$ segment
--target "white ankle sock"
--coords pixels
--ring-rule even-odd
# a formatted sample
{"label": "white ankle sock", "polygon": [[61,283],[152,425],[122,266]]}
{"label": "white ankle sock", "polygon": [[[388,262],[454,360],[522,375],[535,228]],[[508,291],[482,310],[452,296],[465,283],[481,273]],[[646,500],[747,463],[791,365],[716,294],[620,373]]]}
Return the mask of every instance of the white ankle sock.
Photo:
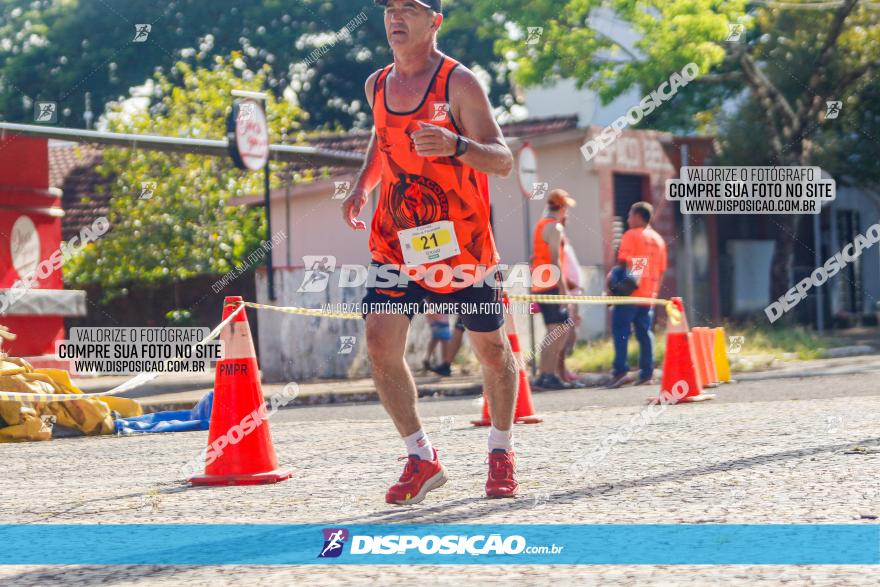
{"label": "white ankle sock", "polygon": [[512,428],[506,431],[502,431],[492,426],[489,431],[488,444],[488,450],[491,452],[496,449],[503,449],[508,452],[513,452],[513,433]]}
{"label": "white ankle sock", "polygon": [[432,461],[434,458],[433,448],[429,438],[422,428],[408,436],[404,437],[407,449],[407,454],[417,456],[423,460]]}

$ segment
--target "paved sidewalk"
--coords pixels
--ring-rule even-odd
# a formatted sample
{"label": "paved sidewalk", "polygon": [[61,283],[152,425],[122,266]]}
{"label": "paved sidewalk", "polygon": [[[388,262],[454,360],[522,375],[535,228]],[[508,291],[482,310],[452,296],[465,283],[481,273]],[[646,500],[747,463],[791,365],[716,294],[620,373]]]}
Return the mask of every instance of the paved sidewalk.
{"label": "paved sidewalk", "polygon": [[[214,374],[172,374],[161,376],[144,386],[124,395],[138,400],[147,412],[188,409],[194,406],[200,398],[213,389]],[[742,381],[760,381],[785,378],[872,372],[880,373],[880,355],[868,355],[855,357],[806,361],[776,362],[773,369],[733,374],[736,379]],[[379,397],[370,378],[349,380],[322,380],[299,383],[299,393],[292,406],[378,401]],[[446,378],[434,375],[415,377],[420,397],[441,397],[474,396],[482,394],[482,377],[478,375],[456,375]],[[123,376],[87,378],[76,381],[86,393],[106,391],[130,378]],[[267,399],[282,392],[286,383],[263,383],[263,391]],[[586,387],[597,387],[607,384],[608,376],[597,374],[586,374]]]}
{"label": "paved sidewalk", "polygon": [[[515,428],[522,495],[513,501],[483,499],[485,432],[457,420],[429,418],[425,421],[449,473],[450,482],[416,507],[390,507],[382,500],[385,489],[400,473],[401,442],[389,421],[342,420],[273,422],[272,430],[280,460],[296,469],[293,479],[272,486],[195,489],[185,487],[179,467],[205,446],[207,433],[85,438],[0,446],[5,471],[0,480],[0,513],[5,523],[317,523],[335,526],[356,523],[831,523],[877,524],[880,515],[880,388],[877,395],[778,402],[728,403],[717,402],[672,406],[625,441],[612,445],[609,454],[580,476],[572,466],[642,411],[641,405],[545,413],[544,424]],[[525,584],[619,584],[756,585],[787,581],[815,585],[878,584],[880,572],[876,567],[656,567],[443,567],[382,567],[382,584],[411,584],[430,575],[432,584],[510,580]],[[85,584],[215,585],[358,584],[376,580],[378,567],[226,567],[185,568],[153,567],[0,567],[0,582],[6,585]],[[858,380],[868,386],[877,376],[868,373]]]}

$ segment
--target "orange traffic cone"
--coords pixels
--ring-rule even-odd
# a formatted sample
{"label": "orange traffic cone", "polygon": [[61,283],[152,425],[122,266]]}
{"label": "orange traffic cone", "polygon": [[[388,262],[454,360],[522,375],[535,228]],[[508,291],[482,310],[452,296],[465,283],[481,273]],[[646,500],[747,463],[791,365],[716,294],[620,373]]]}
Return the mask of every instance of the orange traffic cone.
{"label": "orange traffic cone", "polygon": [[702,401],[715,398],[714,395],[702,394],[702,386],[698,378],[697,363],[695,352],[698,345],[696,336],[688,332],[688,326],[681,298],[676,297],[671,300],[681,314],[681,320],[680,324],[673,324],[670,320],[667,330],[666,347],[661,385],[661,394],[659,398],[652,398],[648,401],[660,401],[664,403],[680,403]]}
{"label": "orange traffic cone", "polygon": [[702,346],[699,342],[699,334],[694,327],[688,335],[691,347],[694,357],[694,366],[697,380],[701,388],[707,388],[709,383],[705,369],[705,359],[703,356],[703,351]]}
{"label": "orange traffic cone", "polygon": [[[514,422],[520,424],[533,424],[543,422],[542,418],[536,416],[532,400],[530,385],[525,368],[514,320],[509,308],[509,298],[503,293],[503,301],[506,313],[505,328],[518,369],[518,390],[515,411]],[[492,424],[490,416],[487,397],[484,392],[481,419],[472,421],[475,426],[488,426]]]}
{"label": "orange traffic cone", "polygon": [[[222,331],[221,338],[224,344],[224,358],[217,363],[205,474],[190,478],[192,485],[245,485],[275,483],[289,478],[292,472],[279,470],[270,434],[264,399],[260,384],[258,364],[245,311],[241,311]],[[243,300],[240,296],[227,296],[224,303],[223,319],[228,318],[236,308],[235,303]]]}
{"label": "orange traffic cone", "polygon": [[703,358],[704,370],[706,375],[707,387],[716,387],[721,383],[718,378],[714,355],[714,334],[711,328],[705,327],[693,328],[698,334],[698,338],[700,342],[701,354]]}
{"label": "orange traffic cone", "polygon": [[695,345],[695,357],[698,363],[698,369],[702,388],[713,388],[718,385],[715,381],[713,372],[712,359],[708,353],[705,336],[706,327],[694,327],[691,332]]}

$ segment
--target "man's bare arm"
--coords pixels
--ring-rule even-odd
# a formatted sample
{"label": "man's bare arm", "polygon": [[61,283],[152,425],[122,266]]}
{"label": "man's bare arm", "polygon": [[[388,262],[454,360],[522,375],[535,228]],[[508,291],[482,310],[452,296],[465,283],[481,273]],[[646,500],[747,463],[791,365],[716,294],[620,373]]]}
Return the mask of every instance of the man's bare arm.
{"label": "man's bare arm", "polygon": [[[342,211],[345,222],[355,230],[366,230],[366,224],[357,218],[367,202],[369,193],[380,183],[382,169],[381,162],[376,153],[376,134],[374,129],[370,139],[364,163],[356,178],[354,187],[351,193],[342,203]],[[368,102],[372,108],[373,90],[378,73],[375,73],[368,78],[365,84],[365,91]]]}
{"label": "man's bare arm", "polygon": [[358,173],[353,190],[368,193],[372,191],[381,181],[382,164],[376,153],[377,149],[376,142],[377,141],[376,134],[374,129],[369,142],[365,158],[365,162]]}
{"label": "man's bare arm", "polygon": [[[460,157],[461,161],[474,168],[486,173],[507,177],[513,168],[513,156],[494,117],[488,98],[473,73],[460,65],[450,76],[449,87],[452,114],[464,136],[470,140],[470,145],[466,153]],[[418,154],[427,157],[446,157],[454,155],[457,144],[457,134],[444,128],[422,123],[422,129],[411,134]]]}
{"label": "man's bare arm", "polygon": [[542,230],[542,236],[547,243],[550,251],[550,256],[551,262],[560,270],[560,278],[558,284],[559,293],[563,295],[568,293],[567,286],[565,282],[564,275],[562,275],[562,260],[559,255],[561,243],[564,235],[562,227],[559,223],[550,223]]}

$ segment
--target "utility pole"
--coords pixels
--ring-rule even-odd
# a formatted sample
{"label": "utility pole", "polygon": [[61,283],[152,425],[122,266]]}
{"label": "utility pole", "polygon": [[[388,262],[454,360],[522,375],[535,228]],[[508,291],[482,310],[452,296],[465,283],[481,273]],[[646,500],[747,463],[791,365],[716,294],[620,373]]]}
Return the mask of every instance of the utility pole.
{"label": "utility pole", "polygon": [[[266,222],[266,240],[268,247],[266,258],[267,284],[268,296],[270,301],[275,301],[274,275],[272,243],[270,187],[270,157],[267,155],[264,167],[264,203]],[[236,97],[245,98],[255,100],[260,102],[266,122],[266,138],[267,154],[268,154],[268,116],[267,112],[268,100],[268,94],[261,92],[256,92],[240,90],[232,90],[231,94]]]}
{"label": "utility pole", "polygon": [[[683,218],[684,238],[684,279],[685,283],[684,292],[684,303],[687,315],[689,313],[693,318],[695,310],[695,299],[693,265],[693,234],[692,219],[690,214],[682,214]],[[681,158],[681,167],[685,167],[689,165],[689,145],[683,143],[680,148]],[[681,168],[679,170],[679,176],[681,176]]]}

